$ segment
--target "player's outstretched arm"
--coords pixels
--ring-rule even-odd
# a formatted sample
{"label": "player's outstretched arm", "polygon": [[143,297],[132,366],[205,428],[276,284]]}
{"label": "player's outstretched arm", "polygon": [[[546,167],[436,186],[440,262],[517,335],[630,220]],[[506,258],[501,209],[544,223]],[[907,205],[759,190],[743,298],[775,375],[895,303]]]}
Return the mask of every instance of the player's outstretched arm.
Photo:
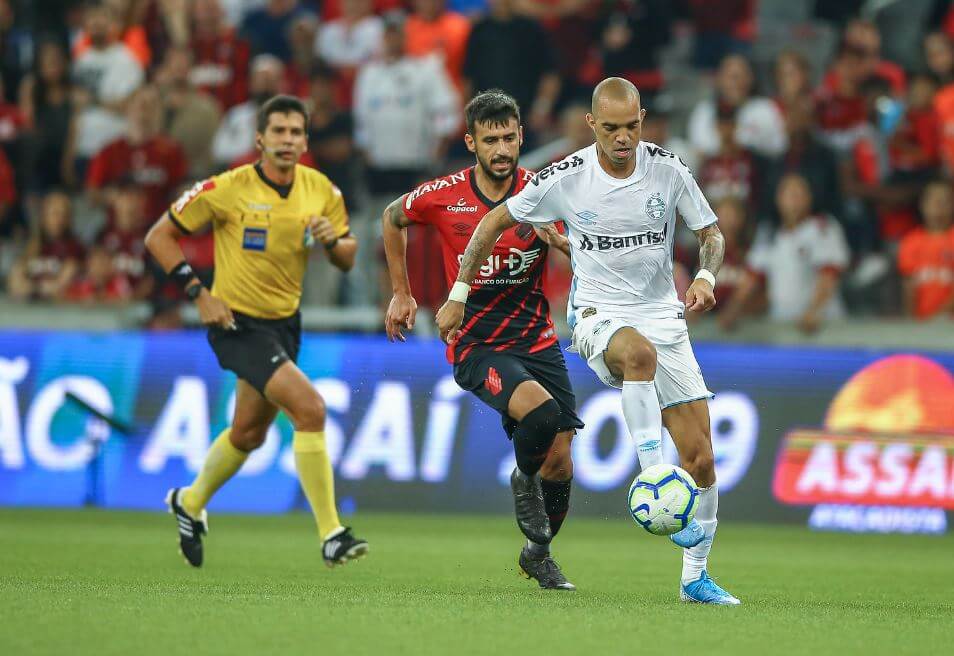
{"label": "player's outstretched arm", "polygon": [[[196,295],[189,297],[195,299],[202,325],[216,325],[224,328],[235,329],[234,317],[230,309],[224,301],[211,295],[196,276],[186,260],[178,241],[186,235],[172,220],[167,211],[152,227],[147,234],[144,241],[145,246],[167,274],[189,295],[188,290],[199,291]],[[202,289],[193,290],[197,286]]]}
{"label": "player's outstretched arm", "polygon": [[446,302],[439,310],[436,318],[441,338],[446,342],[450,343],[455,340],[464,316],[464,308],[472,281],[476,278],[482,263],[488,259],[492,252],[494,245],[504,231],[517,223],[510,214],[506,203],[502,203],[485,215],[476,228],[463,255],[458,276]]}
{"label": "player's outstretched arm", "polygon": [[409,330],[413,329],[416,316],[417,305],[411,291],[407,270],[406,252],[407,246],[407,238],[406,229],[411,223],[402,209],[406,196],[401,196],[390,204],[383,212],[382,221],[382,234],[389,275],[391,281],[393,294],[385,318],[385,326],[388,339],[393,342],[395,338],[403,342],[405,338],[402,332],[402,326]]}
{"label": "player's outstretched arm", "polygon": [[717,224],[714,223],[694,231],[700,244],[700,270],[695,279],[687,290],[685,303],[687,310],[701,312],[711,310],[715,305],[714,286],[715,278],[722,265],[725,248],[724,238]]}

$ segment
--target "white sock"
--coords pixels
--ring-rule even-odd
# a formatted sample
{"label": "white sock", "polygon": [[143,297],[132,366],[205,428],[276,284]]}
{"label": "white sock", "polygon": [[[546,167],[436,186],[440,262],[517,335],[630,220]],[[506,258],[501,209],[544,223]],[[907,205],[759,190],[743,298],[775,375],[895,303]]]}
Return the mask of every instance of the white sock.
{"label": "white sock", "polygon": [[663,462],[661,441],[662,421],[661,411],[654,381],[624,381],[622,392],[622,409],[628,429],[637,446],[637,451],[641,469]]}
{"label": "white sock", "polygon": [[715,483],[707,488],[700,488],[700,493],[698,499],[698,506],[695,518],[703,527],[706,538],[696,546],[684,550],[683,556],[682,583],[688,583],[698,579],[707,566],[707,560],[713,541],[717,526],[718,492],[718,485]]}

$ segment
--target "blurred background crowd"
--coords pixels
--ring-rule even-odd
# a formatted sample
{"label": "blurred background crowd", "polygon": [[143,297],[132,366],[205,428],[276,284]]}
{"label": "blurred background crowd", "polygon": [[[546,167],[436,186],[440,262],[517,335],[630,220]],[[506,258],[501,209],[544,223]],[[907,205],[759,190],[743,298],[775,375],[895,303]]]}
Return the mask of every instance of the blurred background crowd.
{"label": "blurred background crowd", "polygon": [[[311,110],[306,162],[327,174],[343,191],[361,247],[360,265],[344,278],[318,258],[308,274],[304,304],[321,307],[379,308],[390,300],[378,225],[383,206],[418,183],[473,163],[462,142],[461,107],[475,91],[500,87],[519,100],[526,132],[521,164],[536,169],[592,142],[584,118],[592,86],[605,76],[623,76],[639,86],[647,113],[642,138],[667,147],[688,162],[718,216],[728,244],[715,321],[726,332],[756,315],[791,323],[808,334],[845,315],[954,320],[954,6],[945,0],[104,0],[0,0],[0,278],[6,299],[23,303],[145,305],[144,323],[155,328],[180,326],[180,297],[144,253],[142,235],[182,190],[210,174],[253,161],[256,107],[279,91],[302,97]],[[422,307],[438,307],[446,293],[436,233],[411,229],[408,258],[413,288]],[[685,233],[676,248],[678,285],[684,290],[695,268],[696,238]],[[212,237],[191,236],[183,246],[192,265],[212,276]],[[548,278],[556,316],[569,287],[569,265],[554,256]]]}

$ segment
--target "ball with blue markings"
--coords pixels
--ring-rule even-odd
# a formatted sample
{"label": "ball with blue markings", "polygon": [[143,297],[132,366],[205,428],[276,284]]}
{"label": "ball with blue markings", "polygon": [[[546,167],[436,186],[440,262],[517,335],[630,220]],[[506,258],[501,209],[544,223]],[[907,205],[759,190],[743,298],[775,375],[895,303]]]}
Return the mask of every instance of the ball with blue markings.
{"label": "ball with blue markings", "polygon": [[664,463],[651,466],[640,472],[631,485],[628,496],[629,509],[634,520],[647,531],[655,535],[670,535],[683,529],[692,521],[697,508],[699,491],[693,478],[685,470],[673,465]]}

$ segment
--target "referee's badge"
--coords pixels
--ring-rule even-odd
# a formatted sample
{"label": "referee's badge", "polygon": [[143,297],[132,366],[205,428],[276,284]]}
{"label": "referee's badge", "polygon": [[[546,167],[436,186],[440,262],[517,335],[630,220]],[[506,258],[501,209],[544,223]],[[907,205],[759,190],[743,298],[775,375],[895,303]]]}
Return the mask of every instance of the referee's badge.
{"label": "referee's badge", "polygon": [[665,215],[666,209],[666,203],[662,198],[660,193],[654,193],[649,196],[645,208],[646,213],[651,219],[656,220],[662,219]]}
{"label": "referee's badge", "polygon": [[263,228],[255,228],[248,227],[244,228],[242,249],[246,250],[265,251],[267,239],[267,229]]}

